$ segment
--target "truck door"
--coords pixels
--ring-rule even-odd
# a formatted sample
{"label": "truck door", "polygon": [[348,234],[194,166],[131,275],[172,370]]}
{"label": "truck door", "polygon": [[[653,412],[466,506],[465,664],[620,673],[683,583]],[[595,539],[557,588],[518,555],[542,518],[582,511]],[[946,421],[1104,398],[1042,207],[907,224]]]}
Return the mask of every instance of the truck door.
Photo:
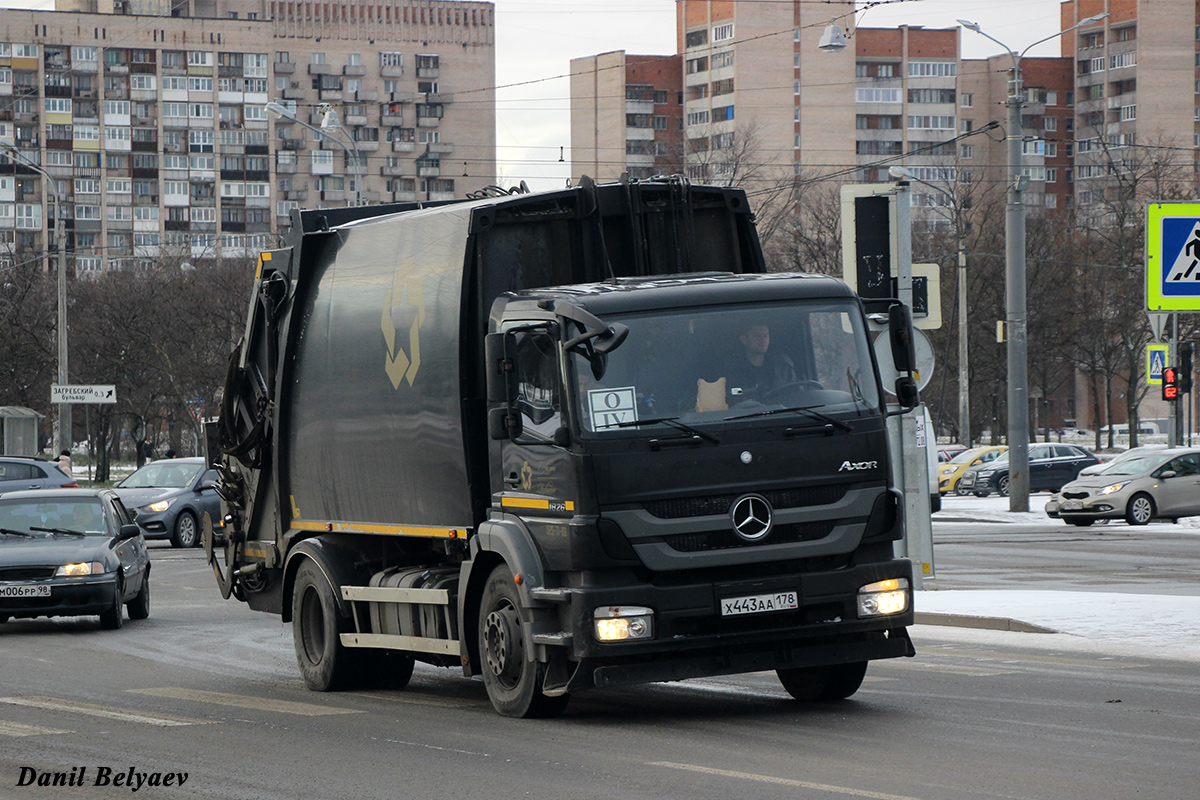
{"label": "truck door", "polygon": [[574,482],[568,474],[569,451],[554,441],[564,438],[562,371],[557,335],[540,329],[516,334],[514,368],[518,383],[515,410],[521,417],[521,433],[502,445],[502,506],[511,509],[522,509],[518,513],[525,517],[538,517],[541,510],[550,511],[561,520],[562,513],[574,507]]}

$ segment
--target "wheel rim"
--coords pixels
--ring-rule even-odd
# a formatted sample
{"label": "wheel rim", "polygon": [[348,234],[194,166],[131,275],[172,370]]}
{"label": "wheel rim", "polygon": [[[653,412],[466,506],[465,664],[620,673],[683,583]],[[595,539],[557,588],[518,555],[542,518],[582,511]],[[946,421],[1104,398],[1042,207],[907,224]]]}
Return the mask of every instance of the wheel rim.
{"label": "wheel rim", "polygon": [[1142,497],[1138,497],[1133,500],[1132,515],[1137,523],[1145,523],[1149,522],[1151,515],[1151,504],[1148,498]]}
{"label": "wheel rim", "polygon": [[506,602],[488,614],[484,628],[485,659],[489,670],[505,688],[511,689],[517,686],[520,678],[524,659],[520,620],[517,610],[510,604]]}
{"label": "wheel rim", "polygon": [[1008,496],[1009,492],[1009,477],[1004,477],[999,481],[998,488],[998,492],[1003,496]]}
{"label": "wheel rim", "polygon": [[311,663],[316,664],[320,662],[325,636],[325,630],[323,610],[319,595],[315,587],[310,586],[306,588],[301,603],[301,643],[306,659]]}
{"label": "wheel rim", "polygon": [[189,514],[185,513],[180,518],[178,522],[178,538],[183,546],[191,546],[196,540],[197,527],[195,519]]}

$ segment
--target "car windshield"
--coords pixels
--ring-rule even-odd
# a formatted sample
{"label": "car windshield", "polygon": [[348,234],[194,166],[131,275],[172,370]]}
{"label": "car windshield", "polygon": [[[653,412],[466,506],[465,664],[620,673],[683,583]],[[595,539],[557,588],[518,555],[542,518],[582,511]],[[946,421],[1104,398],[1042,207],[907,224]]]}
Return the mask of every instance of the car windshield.
{"label": "car windshield", "polygon": [[732,422],[783,419],[790,425],[833,425],[845,431],[856,417],[880,413],[881,400],[863,319],[856,303],[838,299],[736,307],[712,307],[622,315],[605,315],[605,323],[622,322],[631,330],[624,344],[609,353],[602,378],[597,379],[588,358],[577,349],[570,354],[581,428],[586,433],[632,432],[640,426],[665,425],[691,430]]}
{"label": "car windshield", "polygon": [[119,488],[184,488],[191,484],[205,465],[198,463],[192,464],[166,459],[147,464],[129,476],[119,484]]}
{"label": "car windshield", "polygon": [[948,463],[957,465],[968,464],[977,457],[986,451],[983,449],[977,448],[961,452],[950,459]]}
{"label": "car windshield", "polygon": [[1126,476],[1140,474],[1151,471],[1162,463],[1163,458],[1148,455],[1125,458],[1111,463],[1099,473],[1108,476]]}
{"label": "car windshield", "polygon": [[7,532],[25,533],[35,536],[52,536],[56,532],[74,532],[92,536],[107,536],[108,531],[101,502],[96,498],[81,498],[67,500],[49,501],[23,500],[0,500],[0,528]]}

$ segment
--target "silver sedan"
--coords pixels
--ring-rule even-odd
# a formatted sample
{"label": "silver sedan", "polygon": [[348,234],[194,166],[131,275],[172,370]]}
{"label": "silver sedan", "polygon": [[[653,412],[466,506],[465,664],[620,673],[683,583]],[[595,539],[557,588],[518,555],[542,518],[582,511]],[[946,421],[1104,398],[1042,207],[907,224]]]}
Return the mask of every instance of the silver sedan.
{"label": "silver sedan", "polygon": [[1079,526],[1087,526],[1100,519],[1123,519],[1131,525],[1145,525],[1154,519],[1169,519],[1174,521],[1182,517],[1200,515],[1200,449],[1167,449],[1144,454],[1111,464],[1099,473],[1083,476],[1064,486],[1045,506],[1048,516]]}

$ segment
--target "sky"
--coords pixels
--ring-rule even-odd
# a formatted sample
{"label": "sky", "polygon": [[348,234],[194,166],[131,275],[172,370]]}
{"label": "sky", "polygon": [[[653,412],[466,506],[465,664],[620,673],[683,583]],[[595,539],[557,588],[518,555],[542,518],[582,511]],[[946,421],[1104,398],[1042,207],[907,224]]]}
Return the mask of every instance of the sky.
{"label": "sky", "polygon": [[[569,60],[618,49],[635,54],[669,54],[675,51],[675,0],[496,0],[496,58],[498,91],[497,136],[501,183],[509,186],[525,179],[535,191],[561,187],[570,175]],[[957,17],[977,22],[991,35],[1019,50],[1059,29],[1059,0],[882,0],[878,2],[860,2],[855,26],[890,27],[905,24],[935,28],[955,26]],[[963,38],[963,56],[976,59],[996,54],[1001,48],[981,36],[967,32]],[[0,7],[52,10],[53,0],[0,0]],[[1030,51],[1030,55],[1058,55],[1057,43],[1051,42]],[[815,29],[809,33],[814,47],[822,31]],[[741,2],[777,2],[781,0],[737,0]]]}

